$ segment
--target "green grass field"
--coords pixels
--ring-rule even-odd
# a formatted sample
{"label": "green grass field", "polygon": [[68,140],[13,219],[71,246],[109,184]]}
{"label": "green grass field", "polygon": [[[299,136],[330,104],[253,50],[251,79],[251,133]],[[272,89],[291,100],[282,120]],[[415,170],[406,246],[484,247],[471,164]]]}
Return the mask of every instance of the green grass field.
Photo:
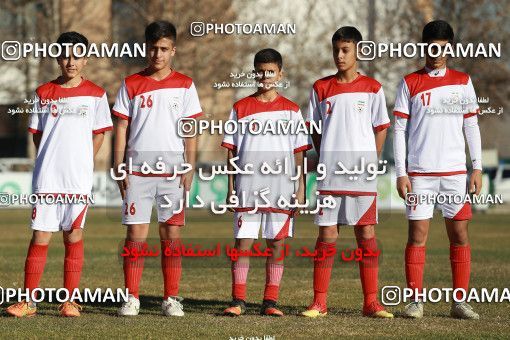
{"label": "green grass field", "polygon": [[[284,274],[279,303],[286,315],[282,318],[269,318],[258,315],[265,279],[261,259],[253,264],[248,277],[248,313],[240,318],[223,318],[220,314],[230,300],[230,270],[227,261],[207,259],[184,261],[180,293],[184,298],[186,316],[182,318],[168,318],[161,315],[162,276],[158,259],[147,260],[141,285],[141,312],[137,318],[120,318],[116,316],[117,305],[107,304],[86,305],[81,319],[65,319],[58,317],[57,304],[39,303],[37,316],[30,319],[16,319],[0,316],[1,338],[10,338],[210,338],[215,339],[244,338],[263,339],[265,335],[280,338],[396,337],[401,338],[510,338],[510,303],[473,304],[482,319],[475,321],[454,320],[449,317],[449,303],[427,304],[425,310],[426,317],[420,320],[410,320],[399,317],[392,320],[378,320],[361,317],[362,294],[359,281],[357,263],[340,263],[333,270],[329,296],[329,316],[319,319],[308,319],[297,316],[310,302],[312,297],[312,266],[306,261],[290,260]],[[88,214],[85,238],[85,261],[81,284],[82,288],[110,287],[115,288],[123,286],[122,266],[119,260],[119,245],[124,236],[124,228],[119,224],[116,210],[91,209]],[[480,288],[509,287],[510,277],[510,228],[510,215],[496,215],[476,214],[470,226],[472,249],[472,286]],[[1,229],[0,248],[0,287],[19,287],[23,285],[23,269],[27,247],[31,234],[27,226],[30,210],[0,210]],[[405,286],[403,255],[407,234],[406,222],[402,213],[381,214],[377,233],[383,252],[379,273],[380,287],[387,285]],[[429,237],[425,278],[425,285],[429,287],[451,287],[448,243],[442,219],[436,211]],[[224,242],[231,239],[231,216],[214,216],[204,212],[193,211],[188,214],[183,236],[186,242]],[[64,250],[60,235],[54,235],[41,285],[45,287],[61,287]],[[316,229],[310,216],[298,217],[295,231],[296,237],[289,241],[293,249],[300,245],[314,246]],[[354,245],[353,231],[345,227],[341,232],[340,248]],[[157,229],[153,223],[150,244],[157,244]],[[397,314],[402,310],[401,306],[388,308]]]}

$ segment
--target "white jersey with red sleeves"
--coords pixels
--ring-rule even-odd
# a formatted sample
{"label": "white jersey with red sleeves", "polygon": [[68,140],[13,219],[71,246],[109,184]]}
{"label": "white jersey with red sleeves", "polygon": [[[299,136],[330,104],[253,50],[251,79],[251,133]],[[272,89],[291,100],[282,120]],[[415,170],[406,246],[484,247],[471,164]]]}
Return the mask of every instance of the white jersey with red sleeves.
{"label": "white jersey with red sleeves", "polygon": [[436,70],[428,70],[424,68],[405,76],[398,88],[394,111],[396,119],[407,119],[407,171],[409,175],[450,175],[466,173],[466,164],[465,143],[463,129],[468,119],[476,126],[479,109],[474,89],[470,78],[467,74],[447,68]]}
{"label": "white jersey with red sleeves", "polygon": [[[123,119],[129,120],[129,134],[127,143],[126,158],[131,159],[135,175],[139,174],[140,166],[145,162],[153,167],[158,160],[160,156],[167,169],[172,169],[184,162],[184,140],[177,133],[179,118],[196,118],[202,114],[197,91],[191,78],[173,70],[167,77],[159,81],[147,76],[145,70],[138,73],[128,76],[123,82],[117,96],[113,110],[113,114]],[[164,175],[173,171],[168,171]]]}
{"label": "white jersey with red sleeves", "polygon": [[[369,163],[377,168],[378,164],[375,137],[375,132],[387,129],[390,125],[384,93],[381,84],[372,78],[359,74],[351,83],[339,83],[334,75],[329,76],[316,81],[311,91],[308,116],[308,121],[322,122],[322,130],[319,163],[324,164],[327,172],[325,179],[318,181],[317,186],[320,193],[324,195],[342,195],[377,196],[377,183],[375,179],[371,180],[366,177],[373,177],[366,171]],[[338,166],[339,161],[346,170],[356,170],[356,174],[335,174],[335,170],[343,170]]]}
{"label": "white jersey with red sleeves", "polygon": [[93,179],[93,135],[112,129],[111,116],[105,90],[88,80],[83,79],[77,87],[69,88],[63,88],[55,81],[44,84],[37,88],[35,97],[34,110],[30,117],[29,132],[36,134],[42,134],[33,172],[32,188],[34,193],[75,194],[89,195],[92,189]]}
{"label": "white jersey with red sleeves", "polygon": [[[248,164],[252,164],[254,174],[248,174],[236,175],[235,184],[235,189],[240,200],[240,204],[245,208],[253,208],[256,201],[261,205],[265,202],[254,191],[259,192],[263,189],[268,188],[269,192],[266,197],[271,204],[271,208],[276,209],[282,208],[276,203],[280,195],[288,201],[297,188],[297,183],[289,178],[296,175],[295,168],[294,154],[311,149],[306,132],[289,129],[289,133],[285,134],[272,133],[262,134],[255,134],[247,128],[244,132],[239,126],[235,134],[226,134],[221,145],[229,149],[234,150],[239,158],[236,163],[242,170]],[[284,97],[280,95],[271,102],[261,102],[253,95],[243,98],[235,103],[230,115],[230,120],[236,121],[248,127],[250,121],[254,120],[263,127],[278,121],[290,121],[289,126],[297,127],[299,123],[304,124],[304,120],[298,105]],[[278,169],[277,162],[282,166],[282,174],[264,174],[260,171],[265,162],[273,169]],[[288,172],[284,173],[285,162],[288,166]]]}

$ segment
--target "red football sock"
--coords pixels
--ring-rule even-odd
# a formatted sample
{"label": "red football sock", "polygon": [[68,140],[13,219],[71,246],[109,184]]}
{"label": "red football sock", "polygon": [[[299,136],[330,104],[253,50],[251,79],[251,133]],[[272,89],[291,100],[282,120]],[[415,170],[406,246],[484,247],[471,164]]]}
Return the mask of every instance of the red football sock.
{"label": "red football sock", "polygon": [[181,240],[162,240],[161,243],[162,254],[161,261],[164,283],[164,299],[166,299],[170,296],[178,296],[179,285],[181,277],[182,269],[182,257],[179,251],[179,256],[165,256],[165,249],[168,248],[173,253],[174,249],[181,247]]}
{"label": "red football sock", "polygon": [[421,292],[423,288],[423,276],[424,270],[426,249],[425,246],[415,246],[407,244],[405,251],[405,269],[406,275],[407,287],[414,290],[416,289]]}
{"label": "red football sock", "polygon": [[269,262],[269,258],[266,262],[266,281],[264,293],[264,300],[270,300],[275,302],[278,300],[279,288],[281,280],[283,273],[284,267],[283,263],[275,263]]}
{"label": "red football sock", "polygon": [[[465,290],[467,295],[469,286],[471,263],[471,250],[470,245],[460,246],[450,244],[450,258],[452,274],[453,286],[454,289],[461,288]],[[456,296],[459,301],[462,297],[462,293],[457,292]]]}
{"label": "red football sock", "polygon": [[27,255],[24,269],[25,275],[24,282],[24,286],[25,290],[28,289],[31,291],[36,288],[38,288],[44,269],[46,261],[48,249],[48,244],[44,245],[32,243],[30,243]]}
{"label": "red football sock", "polygon": [[[139,298],[139,287],[143,271],[144,263],[144,257],[140,256],[135,258],[132,256],[126,256],[123,261],[124,277],[125,287],[129,290],[129,294],[131,294],[137,298]],[[143,248],[147,248],[147,242],[140,242],[132,241],[125,239],[125,246],[131,253],[131,249],[135,249],[139,252],[141,252]]]}
{"label": "red football sock", "polygon": [[327,294],[332,269],[335,258],[335,256],[328,256],[324,258],[324,252],[332,252],[336,247],[336,243],[331,243],[323,242],[317,239],[315,250],[317,251],[317,255],[314,259],[314,276],[313,280],[314,298],[313,304],[326,308]]}
{"label": "red football sock", "polygon": [[83,240],[72,243],[65,243],[64,275],[64,288],[68,290],[69,294],[72,294],[74,289],[78,288],[81,276],[83,264],[84,256]]}
{"label": "red football sock", "polygon": [[[359,263],[360,278],[364,297],[364,306],[367,307],[372,303],[377,300],[378,282],[378,262],[379,254],[376,256],[363,256],[362,260]],[[360,240],[358,243],[358,247],[362,249],[364,254],[370,251],[374,254],[378,251],[377,243],[375,237],[370,239]]]}
{"label": "red football sock", "polygon": [[233,262],[231,267],[232,277],[232,298],[235,300],[241,300],[246,301],[246,284],[249,268],[249,262],[242,261],[242,259],[238,259],[237,261]]}

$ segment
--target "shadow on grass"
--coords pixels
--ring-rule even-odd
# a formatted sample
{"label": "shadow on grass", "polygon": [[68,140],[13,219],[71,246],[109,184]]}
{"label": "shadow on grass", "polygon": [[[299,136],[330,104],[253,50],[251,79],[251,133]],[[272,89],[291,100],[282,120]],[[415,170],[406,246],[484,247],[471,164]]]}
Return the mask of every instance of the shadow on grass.
{"label": "shadow on grass", "polygon": [[444,312],[438,312],[424,313],[424,314],[423,318],[417,319],[409,317],[402,311],[401,310],[395,311],[391,310],[391,311],[394,315],[395,318],[410,320],[411,321],[418,322],[425,319],[434,317],[435,318],[458,320],[458,319],[451,317],[449,313],[449,310],[445,310]]}
{"label": "shadow on grass", "polygon": [[[202,314],[217,316],[223,316],[223,310],[229,306],[230,301],[218,300],[211,300],[188,298],[184,298],[183,303],[185,313]],[[117,316],[117,311],[121,304],[115,302],[107,301],[105,302],[96,302],[83,304],[83,314],[88,314]],[[140,295],[140,315],[162,316],[161,311],[162,296]],[[59,304],[43,302],[38,305],[37,314],[41,316],[59,316],[58,308]],[[333,307],[328,309],[328,315],[361,316],[361,310],[345,308]],[[278,305],[285,315],[296,316],[306,309],[306,305],[300,306]],[[259,315],[261,303],[246,303],[246,315]],[[10,317],[3,309],[0,317]]]}
{"label": "shadow on grass", "polygon": [[[186,298],[182,301],[185,313],[207,314],[215,316],[223,316],[223,310],[228,307],[230,301],[197,299],[191,298]],[[161,308],[162,296],[140,295],[140,315],[161,315]],[[97,302],[84,305],[84,313],[89,314],[100,314],[117,315],[117,310],[121,305],[117,303],[107,302],[103,303]],[[361,310],[354,309],[333,307],[328,309],[328,315],[361,316]],[[279,308],[287,315],[298,315],[305,310],[306,306],[299,307],[284,305],[279,305]],[[257,303],[247,303],[246,315],[259,315],[261,305]]]}

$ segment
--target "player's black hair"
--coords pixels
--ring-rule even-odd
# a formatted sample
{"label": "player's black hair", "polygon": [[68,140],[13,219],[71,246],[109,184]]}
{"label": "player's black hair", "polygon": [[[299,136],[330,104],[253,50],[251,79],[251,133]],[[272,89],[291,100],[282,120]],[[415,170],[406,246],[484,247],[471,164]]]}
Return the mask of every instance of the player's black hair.
{"label": "player's black hair", "polygon": [[145,37],[146,43],[154,43],[163,38],[168,38],[173,41],[174,45],[176,43],[177,35],[176,27],[168,21],[162,20],[150,23],[146,28],[145,31]]}
{"label": "player's black hair", "polygon": [[87,38],[83,35],[79,33],[74,31],[69,31],[71,32],[65,32],[61,34],[60,35],[57,40],[57,44],[61,44],[59,45],[66,44],[76,44],[80,43],[86,45],[84,46],[88,47],[89,43]]}
{"label": "player's black hair", "polygon": [[271,48],[267,48],[259,51],[255,54],[254,59],[254,66],[255,68],[257,64],[264,63],[274,63],[278,65],[279,70],[281,70],[283,65],[283,62],[281,54],[276,50]]}
{"label": "player's black hair", "polygon": [[351,41],[355,43],[356,44],[361,41],[363,40],[362,36],[358,29],[352,26],[345,26],[341,27],[333,34],[332,39],[332,44],[335,44],[335,42],[340,41]]}
{"label": "player's black hair", "polygon": [[422,42],[428,43],[434,40],[448,40],[448,42],[452,43],[454,38],[454,33],[452,27],[446,21],[440,20],[435,20],[426,24],[423,29],[422,36]]}

